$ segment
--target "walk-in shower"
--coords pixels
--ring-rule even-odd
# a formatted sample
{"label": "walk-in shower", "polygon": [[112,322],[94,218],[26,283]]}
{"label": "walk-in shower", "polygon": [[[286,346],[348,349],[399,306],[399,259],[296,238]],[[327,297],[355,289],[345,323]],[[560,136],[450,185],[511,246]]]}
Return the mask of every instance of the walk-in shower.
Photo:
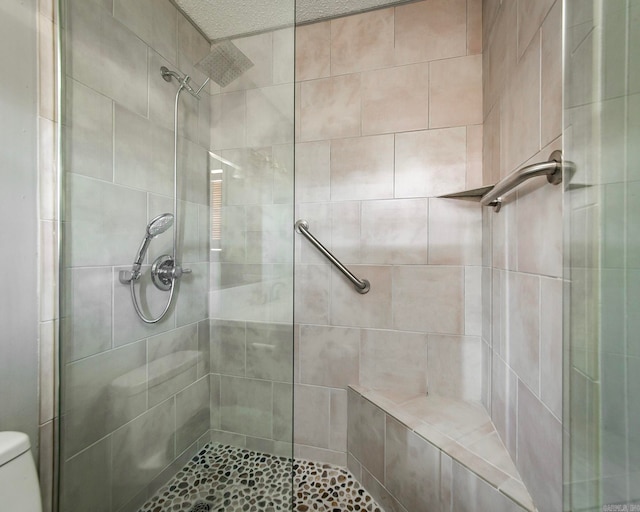
{"label": "walk-in shower", "polygon": [[[150,2],[66,0],[61,2],[63,68],[62,95],[62,212],[60,378],[60,512],[92,509],[104,512],[138,511],[191,462],[194,474],[222,461],[231,472],[236,452],[221,447],[241,447],[239,461],[250,451],[270,453],[272,458],[245,464],[248,472],[273,471],[264,492],[247,481],[241,466],[234,480],[198,489],[188,476],[189,491],[171,497],[182,509],[224,502],[227,491],[237,500],[268,499],[286,508],[291,502],[293,343],[292,310],[293,234],[282,237],[275,219],[288,227],[293,223],[293,62],[278,68],[265,48],[293,49],[293,1],[278,1],[290,14],[258,35],[232,39],[203,34],[201,28],[168,0]],[[219,119],[228,97],[243,98],[250,111],[238,115],[236,126]],[[195,456],[207,466],[193,465]]]}

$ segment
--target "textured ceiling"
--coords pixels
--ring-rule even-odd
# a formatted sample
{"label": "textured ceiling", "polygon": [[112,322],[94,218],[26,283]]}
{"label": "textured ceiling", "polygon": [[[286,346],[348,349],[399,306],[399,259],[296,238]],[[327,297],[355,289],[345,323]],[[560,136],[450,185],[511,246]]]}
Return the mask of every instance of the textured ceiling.
{"label": "textured ceiling", "polygon": [[[173,0],[180,9],[191,18],[210,39],[214,40],[267,30],[279,27],[289,26],[293,23],[292,0]],[[407,0],[296,0],[296,22],[301,23],[334,17],[403,2]]]}

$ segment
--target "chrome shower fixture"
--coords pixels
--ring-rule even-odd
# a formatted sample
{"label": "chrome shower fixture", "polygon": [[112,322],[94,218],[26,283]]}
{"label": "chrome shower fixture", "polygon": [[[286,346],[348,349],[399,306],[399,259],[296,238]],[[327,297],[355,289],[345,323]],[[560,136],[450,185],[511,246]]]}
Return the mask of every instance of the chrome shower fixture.
{"label": "chrome shower fixture", "polygon": [[191,273],[191,269],[184,269],[175,263],[175,257],[168,255],[162,255],[155,260],[151,268],[152,281],[157,288],[163,291],[170,291],[170,296],[161,315],[153,319],[147,318],[143,313],[138,303],[134,286],[141,276],[141,267],[150,244],[152,240],[172,227],[175,219],[172,213],[164,213],[151,220],[146,228],[145,235],[138,251],[136,258],[130,271],[123,270],[119,271],[119,281],[130,286],[132,300],[136,313],[146,323],[156,323],[164,317],[171,304],[176,280],[185,274]]}
{"label": "chrome shower fixture", "polygon": [[200,98],[199,94],[205,86],[206,86],[210,79],[208,77],[205,81],[197,90],[190,85],[191,77],[188,75],[183,76],[176,72],[177,71],[169,70],[165,65],[160,68],[163,79],[168,82],[171,82],[172,78],[174,78],[180,83],[180,88],[185,90],[191,94],[194,97],[199,100]]}
{"label": "chrome shower fixture", "polygon": [[146,229],[146,234],[139,249],[137,257],[133,265],[132,274],[132,279],[139,279],[140,269],[150,243],[152,239],[163,233],[173,225],[174,219],[174,215],[170,213],[164,213],[151,220]]}
{"label": "chrome shower fixture", "polygon": [[196,68],[204,73],[220,86],[224,87],[228,85],[246,71],[254,66],[253,62],[243,53],[229,40],[224,40],[211,46],[210,52],[196,64]]}

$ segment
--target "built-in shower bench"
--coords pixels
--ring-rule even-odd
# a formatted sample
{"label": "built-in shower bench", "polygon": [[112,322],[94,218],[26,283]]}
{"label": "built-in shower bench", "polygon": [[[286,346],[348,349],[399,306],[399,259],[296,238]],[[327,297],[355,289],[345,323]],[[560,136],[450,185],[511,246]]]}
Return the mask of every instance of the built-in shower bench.
{"label": "built-in shower bench", "polygon": [[387,512],[427,512],[464,511],[518,512],[535,510],[532,501],[506,448],[502,443],[488,414],[481,404],[433,395],[409,396],[350,385],[348,396],[348,467]]}

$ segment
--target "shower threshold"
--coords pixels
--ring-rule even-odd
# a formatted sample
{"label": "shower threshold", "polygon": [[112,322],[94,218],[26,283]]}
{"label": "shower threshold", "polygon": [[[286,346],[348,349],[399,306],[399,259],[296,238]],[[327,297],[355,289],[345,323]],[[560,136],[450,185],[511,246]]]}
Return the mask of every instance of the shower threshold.
{"label": "shower threshold", "polygon": [[183,469],[140,508],[139,512],[241,512],[281,512],[292,511],[299,512],[316,511],[320,512],[349,511],[385,512],[346,469],[333,465],[297,459],[286,458],[226,445],[210,443],[205,446]]}

